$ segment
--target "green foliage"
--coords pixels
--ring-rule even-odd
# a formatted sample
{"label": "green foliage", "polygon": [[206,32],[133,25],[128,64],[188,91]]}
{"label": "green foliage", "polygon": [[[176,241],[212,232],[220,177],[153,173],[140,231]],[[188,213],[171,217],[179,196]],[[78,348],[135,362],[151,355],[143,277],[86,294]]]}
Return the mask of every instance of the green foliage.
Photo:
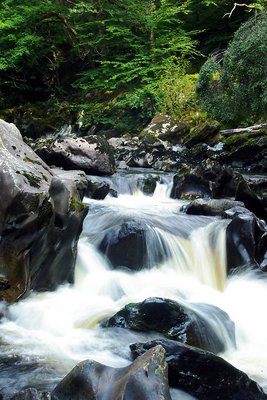
{"label": "green foliage", "polygon": [[[192,73],[197,70],[202,54],[224,46],[240,23],[247,17],[249,7],[238,7],[231,18],[223,18],[224,14],[232,10],[233,0],[70,0],[2,0],[0,14],[0,108],[9,109],[27,103],[56,101],[61,104],[67,99],[72,105],[74,111],[83,112],[85,126],[96,124],[102,126],[115,126],[125,130],[144,124],[158,111],[168,112],[176,116],[195,115],[197,107],[193,91],[195,78]],[[253,12],[266,6],[266,0],[253,1]]]}
{"label": "green foliage", "polygon": [[[188,12],[189,0],[179,5],[173,0],[143,2],[128,0],[129,1],[116,0],[116,6],[107,2],[102,2],[101,13],[97,7],[81,10],[86,16],[81,19],[92,20],[89,16],[93,13],[96,26],[83,25],[78,26],[80,36],[84,37],[83,52],[90,55],[85,61],[81,72],[74,86],[86,92],[91,93],[94,100],[96,96],[102,99],[103,107],[96,110],[94,105],[89,106],[92,112],[92,119],[98,123],[106,123],[103,118],[107,118],[107,110],[109,115],[118,116],[121,122],[128,115],[128,123],[137,116],[139,120],[148,121],[156,111],[159,96],[158,85],[173,59],[179,57],[191,57],[197,54],[195,47],[196,43],[193,38],[194,32],[187,32],[183,29],[182,16]],[[95,31],[94,35],[85,36],[89,28]],[[107,97],[111,98],[107,106]]]}
{"label": "green foliage", "polygon": [[267,118],[267,77],[266,73],[267,63],[267,14],[262,14],[243,24],[236,33],[232,41],[223,55],[211,56],[201,69],[197,89],[198,96],[204,109],[216,119],[227,124],[252,123],[259,120]]}
{"label": "green foliage", "polygon": [[187,74],[186,71],[188,67],[188,63],[181,61],[177,63],[172,63],[165,73],[159,84],[158,88],[159,96],[158,105],[161,111],[177,118],[185,120],[190,116],[193,118],[197,115],[198,111],[198,106],[197,106],[195,89],[198,76],[197,74]]}

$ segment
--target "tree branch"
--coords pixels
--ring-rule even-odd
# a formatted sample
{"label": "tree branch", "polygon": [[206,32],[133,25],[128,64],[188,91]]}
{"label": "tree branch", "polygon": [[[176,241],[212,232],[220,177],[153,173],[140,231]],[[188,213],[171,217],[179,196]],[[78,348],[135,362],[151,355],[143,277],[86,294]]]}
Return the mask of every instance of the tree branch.
{"label": "tree branch", "polygon": [[223,17],[223,18],[227,16],[229,17],[227,18],[231,18],[232,15],[234,11],[237,7],[246,7],[250,9],[250,11],[253,9],[257,8],[256,7],[252,5],[248,5],[244,3],[234,3],[234,5],[232,9],[229,13],[226,13]]}
{"label": "tree branch", "polygon": [[224,130],[222,130],[221,129],[220,134],[227,136],[225,135],[229,135],[233,133],[237,133],[252,132],[256,132],[260,130],[261,129],[266,129],[267,127],[267,123],[262,123],[264,124],[256,125],[244,128],[240,128]]}

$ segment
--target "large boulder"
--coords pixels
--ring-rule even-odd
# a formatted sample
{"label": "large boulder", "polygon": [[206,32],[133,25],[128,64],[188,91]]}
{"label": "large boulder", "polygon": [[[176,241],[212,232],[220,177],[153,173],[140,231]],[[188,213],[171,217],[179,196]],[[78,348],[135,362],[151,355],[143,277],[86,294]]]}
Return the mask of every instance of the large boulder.
{"label": "large boulder", "polygon": [[[161,262],[169,255],[168,250],[162,238],[155,232],[153,228],[141,221],[132,220],[128,220],[119,225],[113,227],[108,230],[99,245],[99,250],[107,257],[113,268],[125,267],[135,271],[145,267],[147,268],[152,267]],[[157,240],[157,246],[152,247],[154,240]]]}
{"label": "large boulder", "polygon": [[[155,331],[163,334],[167,337],[184,343],[217,353],[225,349],[225,337],[228,337],[229,341],[235,344],[235,339],[234,324],[226,313],[214,306],[201,304],[198,305],[198,312],[193,308],[188,308],[172,300],[160,298],[148,298],[141,303],[129,304],[106,321],[102,323],[102,327],[117,327],[131,329],[137,331]],[[213,328],[212,324],[216,324],[219,319],[221,322],[221,326],[224,326],[225,330],[221,337]],[[206,312],[209,316],[209,320],[203,318]],[[199,312],[205,309],[205,313]]]}
{"label": "large boulder", "polygon": [[145,343],[137,343],[130,346],[134,358],[141,356],[156,346],[162,346],[166,352],[166,359],[169,369],[169,386],[186,391],[200,400],[266,400],[267,396],[255,381],[251,380],[245,373],[239,370],[221,358],[209,352],[205,351],[170,340],[163,339]]}
{"label": "large boulder", "polygon": [[166,140],[172,144],[180,144],[189,132],[190,128],[187,124],[166,114],[159,114],[154,117],[146,128],[141,132],[140,137],[141,139],[148,138],[153,138],[153,137],[157,139]]}
{"label": "large boulder", "polygon": [[193,128],[191,128],[189,134],[184,137],[182,143],[189,148],[195,145],[203,143],[213,146],[219,141],[219,125],[215,123],[213,124],[214,125],[205,123],[197,126]]}
{"label": "large boulder", "polygon": [[166,400],[171,400],[169,392],[167,364],[165,360],[165,351],[161,346],[157,346],[133,362],[130,366],[123,368],[114,368],[103,365],[97,362],[88,360],[80,363],[58,384],[51,394],[51,400],[92,400],[96,399],[103,400],[116,400],[120,399],[129,400],[153,400],[157,399]]}
{"label": "large boulder", "polygon": [[113,152],[105,137],[94,135],[82,137],[69,137],[59,138],[55,140],[52,138],[42,138],[32,144],[35,151],[48,165],[52,165],[66,169],[74,169],[83,170],[85,173],[93,175],[112,175],[115,171],[115,162]]}
{"label": "large boulder", "polygon": [[131,167],[153,168],[158,170],[169,171],[176,171],[181,164],[182,148],[178,147],[178,148],[167,146],[167,144],[153,135],[146,135],[140,139],[136,137],[131,139],[121,138],[113,138],[108,141],[113,148],[116,160],[119,168],[124,164],[124,168]]}
{"label": "large boulder", "polygon": [[0,215],[0,298],[9,301],[14,301],[26,294],[31,290],[51,290],[56,288],[60,283],[73,281],[74,269],[78,239],[87,210],[81,202],[86,183],[85,175],[81,172],[74,173],[70,176],[65,174],[55,175],[52,171],[33,151],[29,146],[24,143],[20,134],[15,125],[0,121],[0,182],[1,192]]}

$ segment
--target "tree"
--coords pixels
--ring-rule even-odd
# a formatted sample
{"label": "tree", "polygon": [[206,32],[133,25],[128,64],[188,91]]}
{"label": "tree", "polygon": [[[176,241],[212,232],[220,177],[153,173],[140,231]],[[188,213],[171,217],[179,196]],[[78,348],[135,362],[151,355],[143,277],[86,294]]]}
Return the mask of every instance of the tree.
{"label": "tree", "polygon": [[[193,37],[195,32],[186,32],[183,26],[183,17],[188,11],[189,1],[179,2],[172,0],[145,1],[137,0],[114,0],[114,2],[102,1],[101,14],[95,8],[83,9],[84,17],[78,19],[88,21],[87,25],[83,23],[79,25],[79,32],[85,39],[83,46],[85,51],[91,57],[86,57],[83,68],[74,86],[92,94],[94,100],[98,98],[99,102],[83,104],[81,106],[87,109],[88,119],[90,115],[95,122],[109,123],[109,115],[116,115],[119,124],[127,114],[127,125],[132,115],[135,124],[137,116],[147,121],[155,113],[158,93],[157,89],[159,81],[171,63],[175,63],[181,57],[190,57],[197,53],[195,49],[196,42]],[[89,25],[92,20],[97,21],[102,30],[96,34],[88,36],[88,32],[96,27]],[[95,16],[90,18],[90,14]]]}
{"label": "tree", "polygon": [[231,42],[224,53],[214,54],[208,59],[201,69],[197,87],[197,91],[199,99],[204,109],[212,116],[218,120],[228,124],[253,123],[267,118],[267,77],[266,73],[267,67],[267,14],[263,13],[254,17],[239,28]]}
{"label": "tree", "polygon": [[32,0],[22,0],[18,2],[14,0],[5,0],[1,2],[0,27],[0,82],[2,91],[5,96],[5,103],[7,103],[6,98],[12,97],[13,102],[25,100],[28,92],[30,97],[34,99],[34,93],[41,98],[46,90],[59,85],[59,75],[58,71],[63,62],[65,56],[64,52],[69,46],[71,32],[68,26],[61,4],[51,0],[43,0],[39,2]]}

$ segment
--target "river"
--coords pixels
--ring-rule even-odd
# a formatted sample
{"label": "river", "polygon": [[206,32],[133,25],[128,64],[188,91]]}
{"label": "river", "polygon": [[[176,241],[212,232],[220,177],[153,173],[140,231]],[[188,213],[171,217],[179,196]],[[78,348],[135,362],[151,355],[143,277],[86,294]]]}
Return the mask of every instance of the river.
{"label": "river", "polygon": [[[156,296],[175,300],[185,305],[202,303],[201,312],[205,314],[203,303],[215,305],[228,313],[236,328],[236,350],[231,344],[219,320],[214,327],[225,340],[226,351],[220,355],[235,366],[245,372],[267,390],[267,373],[266,340],[267,310],[265,302],[267,290],[267,278],[248,268],[230,277],[226,277],[226,256],[225,229],[229,221],[213,217],[187,215],[179,210],[185,202],[170,198],[172,175],[155,175],[158,181],[153,195],[145,195],[140,188],[143,177],[141,172],[133,174],[125,172],[106,179],[118,193],[118,198],[109,196],[104,200],[84,199],[90,205],[79,242],[74,285],[63,285],[54,292],[32,293],[28,298],[10,306],[1,304],[0,347],[2,360],[0,364],[0,392],[7,400],[16,391],[28,387],[35,387],[41,390],[51,390],[78,362],[89,358],[114,367],[126,366],[131,362],[129,344],[159,337],[155,334],[140,333],[118,328],[101,328],[99,322],[115,313],[129,303],[142,301],[146,298]],[[119,269],[112,269],[108,260],[99,250],[100,244],[109,232],[129,221],[146,227],[146,265],[133,272],[123,266]],[[172,391],[172,397],[176,399],[176,391]],[[184,394],[184,399],[193,398]]]}

